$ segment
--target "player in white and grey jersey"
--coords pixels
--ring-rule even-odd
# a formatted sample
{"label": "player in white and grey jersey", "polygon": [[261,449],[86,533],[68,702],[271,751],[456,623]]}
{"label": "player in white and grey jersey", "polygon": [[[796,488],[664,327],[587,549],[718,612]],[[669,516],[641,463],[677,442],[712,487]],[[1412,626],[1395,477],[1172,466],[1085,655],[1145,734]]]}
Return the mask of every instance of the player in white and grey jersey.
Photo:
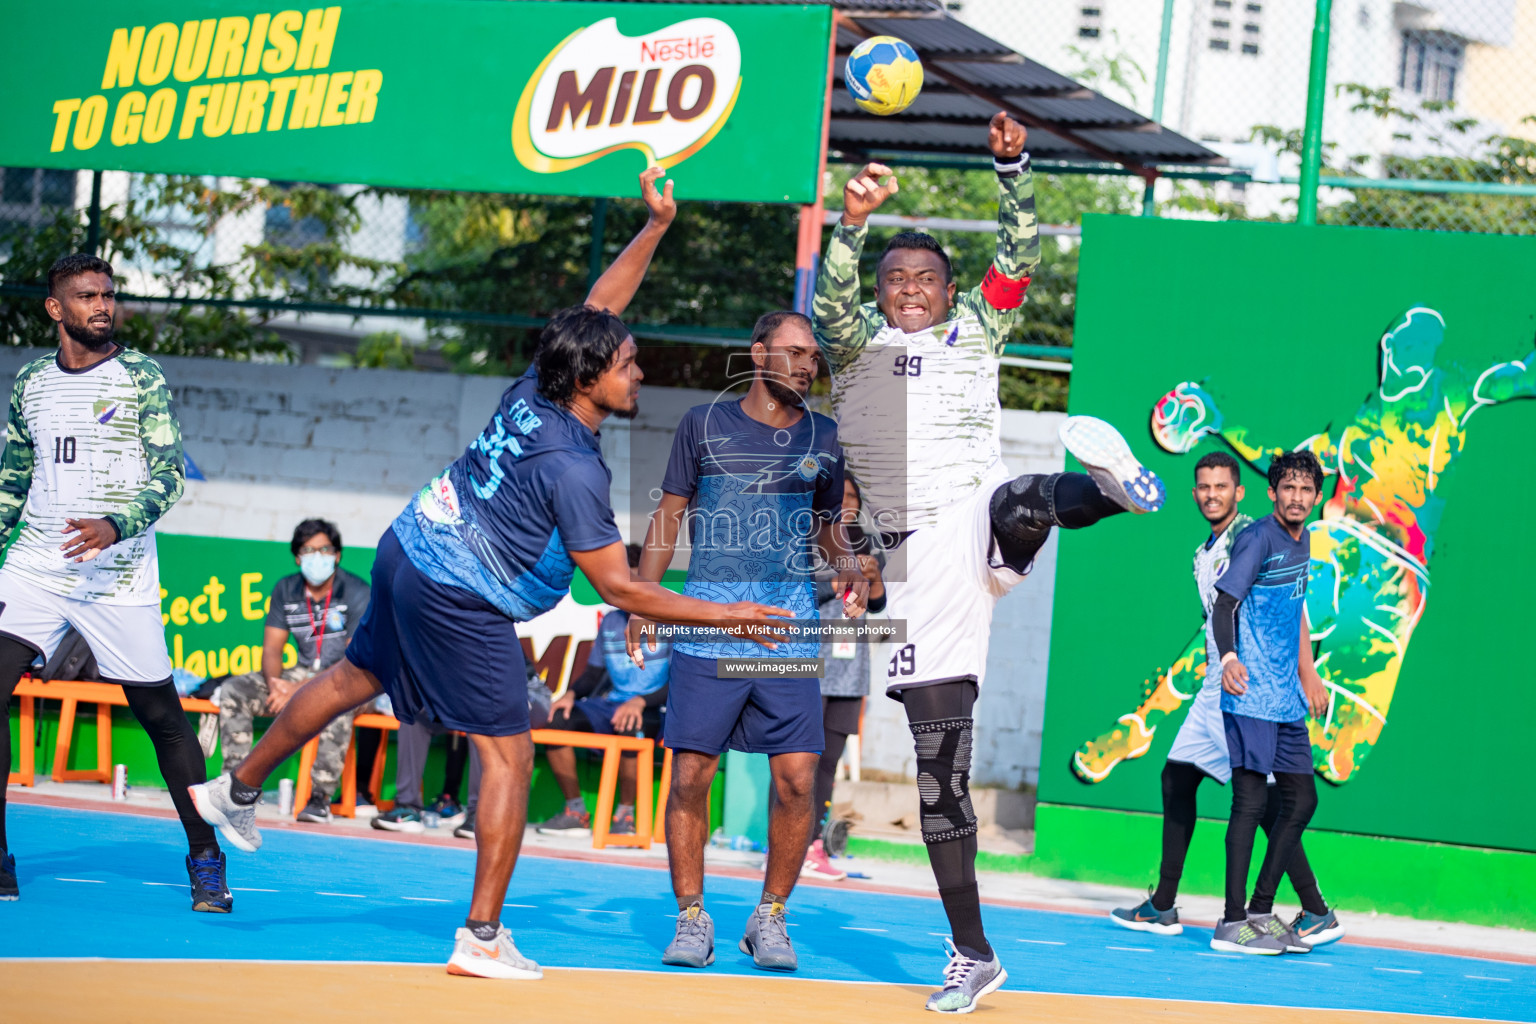
{"label": "player in white and grey jersey", "polygon": [[957,296],[949,259],[936,239],[907,231],[891,239],[878,265],[877,302],[860,303],[859,261],[869,216],[898,188],[889,168],[870,163],[844,187],[844,211],[821,266],[812,307],[817,341],[831,368],[833,405],[845,460],[893,554],[886,573],[889,616],[907,623],[906,641],[889,660],[886,691],[904,704],[916,746],[922,831],[954,939],[943,988],[927,1001],[929,1010],[966,1013],[1007,978],[983,931],[975,872],[977,821],[967,792],[973,705],[984,677],[993,607],[1024,576],[1053,527],[1082,528],[1121,512],[1151,512],[1162,505],[1163,487],[1108,423],[1086,416],[1068,417],[1060,432],[1065,446],[1089,472],[1010,476],[1000,454],[999,360],[1040,253],[1025,129],[1002,112],[992,119],[988,134],[1000,191],[996,258],[979,285]]}
{"label": "player in white and grey jersey", "polygon": [[[57,324],[59,349],[22,367],[11,393],[5,449],[0,461],[0,537],[21,527],[0,571],[0,710],[5,710],[19,681],[38,655],[49,658],[71,625],[88,642],[105,681],[122,685],[130,709],[152,739],[160,768],[186,832],[190,851],[186,859],[193,910],[228,913],[233,905],[216,836],[194,808],[186,787],[207,780],[201,748],[173,685],[162,625],[154,524],[176,501],[184,489],[183,452],[169,392],[157,362],[113,342],[115,295],[110,264],[84,253],[63,257],[50,268],[46,312]],[[0,900],[18,899],[14,856],[6,848],[4,792],[0,787]],[[10,732],[0,727],[0,765],[10,766]]]}
{"label": "player in white and grey jersey", "polygon": [[[1238,460],[1219,450],[1203,456],[1195,466],[1194,502],[1211,527],[1209,535],[1194,551],[1193,573],[1206,622],[1206,675],[1176,736],[1161,776],[1163,801],[1163,846],[1157,887],[1140,906],[1112,910],[1111,921],[1128,929],[1164,935],[1182,934],[1175,902],[1197,816],[1196,791],[1207,776],[1225,786],[1231,778],[1230,758],[1220,703],[1222,668],[1209,618],[1216,600],[1216,584],[1228,567],[1233,542],[1254,520],[1237,509],[1244,496]],[[1300,843],[1286,871],[1304,907],[1291,928],[1307,946],[1325,945],[1344,936],[1344,929],[1325,901]],[[1281,809],[1272,789],[1261,825],[1267,834]]]}

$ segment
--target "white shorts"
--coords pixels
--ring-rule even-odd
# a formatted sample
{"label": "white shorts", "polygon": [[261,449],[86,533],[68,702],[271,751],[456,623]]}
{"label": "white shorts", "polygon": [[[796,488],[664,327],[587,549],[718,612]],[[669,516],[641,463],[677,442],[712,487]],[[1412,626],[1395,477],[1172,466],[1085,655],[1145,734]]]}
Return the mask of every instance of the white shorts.
{"label": "white shorts", "polygon": [[1178,732],[1167,760],[1192,764],[1222,784],[1228,783],[1231,777],[1230,758],[1220,702],[1221,688],[1218,677],[1206,681],[1191,703],[1187,715]]}
{"label": "white shorts", "polygon": [[110,682],[133,684],[160,683],[170,678],[173,669],[166,648],[160,609],[157,605],[120,605],[71,599],[42,589],[0,569],[0,636],[10,637],[41,651],[45,659],[51,657],[70,625],[74,627],[92,649],[101,677]]}
{"label": "white shorts", "polygon": [[965,500],[940,512],[937,524],[917,529],[897,548],[887,566],[887,618],[906,620],[906,644],[887,644],[887,692],[950,681],[972,680],[980,687],[985,675],[993,610],[998,600],[1024,579],[1024,575],[1000,564],[994,554],[989,499],[1000,480],[985,484]]}

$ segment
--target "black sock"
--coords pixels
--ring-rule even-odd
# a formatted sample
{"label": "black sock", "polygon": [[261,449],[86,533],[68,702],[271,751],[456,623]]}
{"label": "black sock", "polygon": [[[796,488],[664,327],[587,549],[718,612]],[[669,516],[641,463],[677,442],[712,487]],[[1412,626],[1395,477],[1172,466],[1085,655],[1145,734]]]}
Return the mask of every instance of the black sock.
{"label": "black sock", "polygon": [[260,798],[261,792],[260,787],[255,787],[245,784],[236,776],[231,773],[231,797],[236,803],[247,806],[256,804]]}
{"label": "black sock", "polygon": [[500,927],[499,921],[482,921],[466,918],[465,927],[470,930],[475,937],[482,941],[492,941],[497,937]]}
{"label": "black sock", "polygon": [[974,882],[967,885],[939,889],[939,894],[951,926],[952,938],[957,950],[962,954],[973,959],[985,961],[993,959],[993,951],[985,936],[981,918],[978,885]]}

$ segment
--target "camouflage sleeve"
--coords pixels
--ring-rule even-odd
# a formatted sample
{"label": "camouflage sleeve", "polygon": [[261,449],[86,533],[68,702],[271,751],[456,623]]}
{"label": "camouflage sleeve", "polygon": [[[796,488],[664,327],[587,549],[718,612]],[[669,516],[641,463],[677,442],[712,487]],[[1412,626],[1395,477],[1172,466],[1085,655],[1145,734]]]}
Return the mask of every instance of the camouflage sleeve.
{"label": "camouflage sleeve", "polygon": [[159,367],[152,359],[140,358],[124,362],[133,379],[140,403],[140,434],[149,468],[149,483],[125,508],[106,517],[118,531],[120,539],[141,534],[163,516],[183,494],[185,482],[184,456],[179,425],[173,412],[170,392]]}
{"label": "camouflage sleeve", "polygon": [[975,314],[983,325],[995,354],[1000,354],[1022,303],[1025,289],[1040,263],[1041,253],[1031,170],[1026,162],[1020,172],[999,178],[1000,194],[996,256],[980,284],[963,294],[956,305]]}
{"label": "camouflage sleeve", "polygon": [[24,390],[29,376],[25,368],[16,378],[10,398],[5,448],[0,460],[0,544],[9,537],[21,518],[31,485],[35,453],[33,440],[21,409]]}
{"label": "camouflage sleeve", "polygon": [[878,312],[873,305],[860,306],[859,260],[867,232],[867,226],[852,227],[839,223],[834,231],[819,269],[812,304],[812,317],[815,337],[834,374],[854,358],[874,334],[878,324]]}

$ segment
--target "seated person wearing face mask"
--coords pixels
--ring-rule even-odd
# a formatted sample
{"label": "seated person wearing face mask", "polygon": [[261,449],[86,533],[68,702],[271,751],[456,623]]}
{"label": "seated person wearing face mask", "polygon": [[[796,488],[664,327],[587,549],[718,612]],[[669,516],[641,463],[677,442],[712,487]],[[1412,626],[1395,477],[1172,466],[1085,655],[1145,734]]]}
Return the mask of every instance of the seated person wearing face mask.
{"label": "seated person wearing face mask", "polygon": [[[370,601],[370,584],[338,566],[342,553],[342,538],[336,525],[323,519],[307,519],[296,527],[290,546],[300,572],[280,579],[273,585],[265,628],[260,670],[226,679],[219,690],[220,726],[224,771],[230,770],[249,754],[253,741],[253,719],[259,715],[276,715],[304,682],[341,659]],[[353,716],[364,707],[336,718],[320,735],[318,749],[311,773],[311,799],[297,817],[301,821],[329,823],[331,798],[340,779],[351,735]],[[297,663],[284,669],[284,646],[291,642],[298,653]]]}

